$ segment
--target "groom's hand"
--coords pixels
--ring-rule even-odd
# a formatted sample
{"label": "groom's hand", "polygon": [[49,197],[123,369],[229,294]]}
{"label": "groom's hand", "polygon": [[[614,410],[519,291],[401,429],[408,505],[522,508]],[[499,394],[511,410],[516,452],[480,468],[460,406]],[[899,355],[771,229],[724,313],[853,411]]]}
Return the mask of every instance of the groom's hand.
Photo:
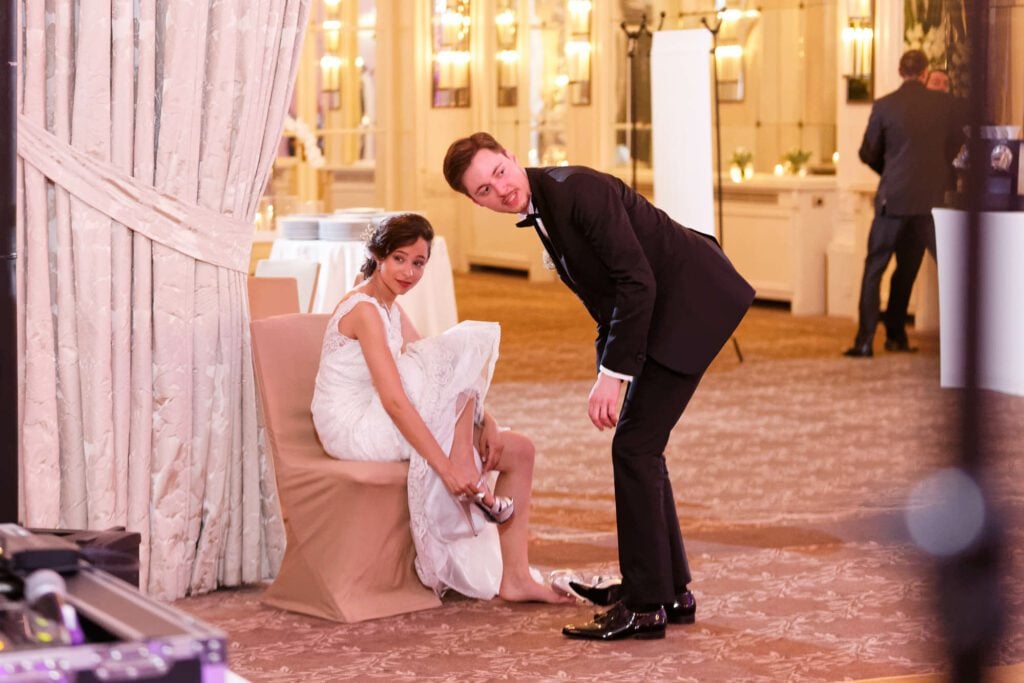
{"label": "groom's hand", "polygon": [[598,376],[589,396],[588,414],[593,424],[600,430],[607,428],[614,428],[617,423],[619,398],[622,381],[602,372]]}

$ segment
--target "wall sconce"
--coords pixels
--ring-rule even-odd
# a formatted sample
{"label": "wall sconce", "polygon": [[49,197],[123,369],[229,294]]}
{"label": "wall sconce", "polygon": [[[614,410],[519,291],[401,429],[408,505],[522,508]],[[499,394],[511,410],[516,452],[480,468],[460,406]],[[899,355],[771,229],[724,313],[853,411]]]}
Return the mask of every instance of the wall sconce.
{"label": "wall sconce", "polygon": [[498,70],[498,92],[497,103],[499,107],[508,106],[515,106],[517,102],[519,56],[518,52],[510,50],[497,52],[496,58]]}
{"label": "wall sconce", "polygon": [[742,99],[743,73],[743,47],[739,44],[726,44],[715,47],[715,56],[718,63],[718,76],[720,86],[733,86],[735,99]]}
{"label": "wall sconce", "polygon": [[470,0],[434,0],[433,18],[434,38],[433,77],[432,81],[433,89],[432,106],[437,108],[458,107],[468,107],[470,103],[470,64],[472,56],[469,50],[470,42]]}
{"label": "wall sconce", "polygon": [[344,61],[337,55],[341,42],[342,22],[340,18],[340,8],[341,0],[323,0],[323,20],[321,25],[324,53],[320,60],[321,79],[320,84],[320,89],[326,100],[326,107],[330,109],[339,109],[341,102],[340,92],[341,84],[341,69]]}
{"label": "wall sconce", "polygon": [[842,30],[843,52],[843,73],[847,83],[847,102],[870,102],[873,97],[873,11],[871,0],[849,0],[847,4],[847,25]]}
{"label": "wall sconce", "polygon": [[569,25],[570,33],[574,36],[590,35],[590,23],[592,7],[592,0],[568,0]]}
{"label": "wall sconce", "polygon": [[340,44],[340,37],[342,25],[341,21],[337,19],[330,19],[322,22],[322,29],[324,40],[326,50],[333,53],[338,51]]}
{"label": "wall sconce", "polygon": [[517,49],[518,23],[514,7],[514,0],[501,0],[498,4],[498,11],[495,17],[497,51],[496,55],[497,79],[497,103],[498,107],[516,106],[517,102],[519,56]]}
{"label": "wall sconce", "polygon": [[569,20],[569,37],[564,46],[569,83],[569,102],[573,105],[589,105],[591,100],[591,24],[592,0],[568,0],[567,5]]}
{"label": "wall sconce", "polygon": [[327,106],[331,109],[336,109],[340,108],[340,97],[341,69],[344,61],[338,56],[329,54],[325,54],[320,60],[321,76],[321,90],[327,99]]}
{"label": "wall sconce", "polygon": [[585,105],[590,103],[590,60],[591,44],[587,41],[568,41],[565,45],[569,91],[569,102],[574,105]]}
{"label": "wall sconce", "polygon": [[469,63],[471,59],[470,53],[466,51],[441,51],[435,57],[435,73],[438,89],[446,90],[461,89],[467,88],[469,84]]}

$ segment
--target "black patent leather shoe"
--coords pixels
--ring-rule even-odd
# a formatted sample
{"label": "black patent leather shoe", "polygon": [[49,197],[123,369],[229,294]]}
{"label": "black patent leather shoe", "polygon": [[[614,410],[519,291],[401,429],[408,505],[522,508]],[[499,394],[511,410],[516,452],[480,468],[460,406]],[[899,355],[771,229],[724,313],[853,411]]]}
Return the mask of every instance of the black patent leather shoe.
{"label": "black patent leather shoe", "polygon": [[869,358],[873,356],[873,350],[871,344],[865,344],[855,345],[844,352],[843,355],[847,357],[862,358]]}
{"label": "black patent leather shoe", "polygon": [[667,616],[668,623],[673,624],[691,624],[695,623],[696,601],[691,591],[685,591],[672,603],[664,605]]}
{"label": "black patent leather shoe", "polygon": [[666,610],[662,607],[652,611],[633,611],[620,602],[610,608],[607,612],[597,616],[590,622],[580,625],[566,625],[561,632],[569,638],[608,641],[630,638],[645,639],[659,639],[665,637],[667,618]]}
{"label": "black patent leather shoe", "polygon": [[618,581],[591,586],[579,583],[571,580],[568,584],[571,590],[584,599],[598,606],[610,606],[618,602],[622,599],[622,584]]}
{"label": "black patent leather shoe", "polygon": [[[686,591],[674,601],[663,605],[666,612],[668,624],[676,625],[695,624],[696,602],[692,592]],[[595,614],[594,620],[602,620],[608,618],[608,612]]]}
{"label": "black patent leather shoe", "polygon": [[[608,606],[619,602],[622,598],[622,587],[620,582],[609,583],[596,586],[590,586],[576,582],[570,581],[568,585],[576,594],[598,606]],[[695,624],[696,601],[692,592],[688,590],[678,596],[674,602],[664,604],[668,623],[675,624]],[[595,620],[606,619],[610,612],[595,614]]]}
{"label": "black patent leather shoe", "polygon": [[919,351],[917,347],[911,347],[907,339],[886,339],[884,348],[887,352],[900,352],[911,353]]}

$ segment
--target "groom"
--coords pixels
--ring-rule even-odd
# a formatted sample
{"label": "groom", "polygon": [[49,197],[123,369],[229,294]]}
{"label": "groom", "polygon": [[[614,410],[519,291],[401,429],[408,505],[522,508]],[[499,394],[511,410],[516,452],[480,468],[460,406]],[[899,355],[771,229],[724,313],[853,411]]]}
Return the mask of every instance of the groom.
{"label": "groom", "polygon": [[[664,456],[668,439],[709,364],[731,335],[754,298],[754,291],[737,272],[713,238],[683,227],[615,177],[585,167],[573,166],[526,169],[490,135],[482,132],[453,142],[443,160],[447,184],[479,205],[497,212],[521,215],[518,227],[533,227],[553,262],[562,281],[579,297],[597,324],[597,378],[589,397],[588,414],[597,429],[615,428],[612,449],[621,584],[605,589],[579,589],[584,596],[612,608],[585,624],[565,626],[563,632],[567,637],[603,640],[664,637],[667,623],[693,623],[697,604],[687,586],[691,579]],[[623,384],[629,384],[621,410],[617,409]]]}

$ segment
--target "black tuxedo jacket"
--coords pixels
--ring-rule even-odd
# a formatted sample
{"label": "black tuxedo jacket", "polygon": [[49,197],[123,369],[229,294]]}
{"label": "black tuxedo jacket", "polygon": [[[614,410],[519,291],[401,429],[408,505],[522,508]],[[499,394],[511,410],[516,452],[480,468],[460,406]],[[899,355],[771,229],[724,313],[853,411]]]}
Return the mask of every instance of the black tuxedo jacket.
{"label": "black tuxedo jacket", "polygon": [[928,90],[922,82],[910,80],[903,83],[898,89],[874,102],[859,153],[860,159],[881,175],[875,201],[876,214],[898,216],[930,214],[932,208],[943,204],[945,191],[949,185],[951,163],[959,148],[963,136],[954,98],[946,92]]}
{"label": "black tuxedo jacket", "polygon": [[615,177],[584,167],[526,168],[535,209],[539,213],[549,237],[537,232],[556,265],[561,280],[579,296],[598,326],[597,364],[621,374],[638,375],[648,355],[666,367],[686,375],[704,371],[730,336],[754,299],[754,291],[733,267],[713,238],[683,227]]}

